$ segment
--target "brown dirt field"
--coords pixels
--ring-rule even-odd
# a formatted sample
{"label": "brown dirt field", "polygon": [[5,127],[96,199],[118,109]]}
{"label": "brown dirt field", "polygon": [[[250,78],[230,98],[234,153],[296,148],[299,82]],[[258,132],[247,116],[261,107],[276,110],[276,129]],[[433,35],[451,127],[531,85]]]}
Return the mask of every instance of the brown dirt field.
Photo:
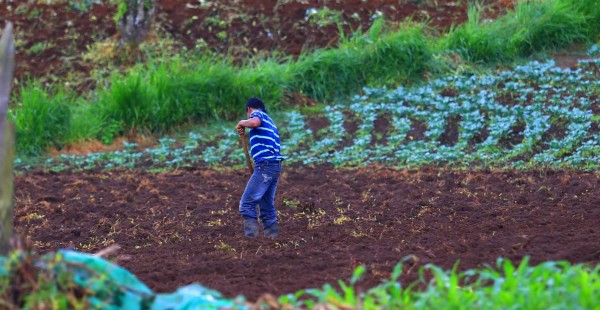
{"label": "brown dirt field", "polygon": [[[18,232],[31,238],[41,253],[69,247],[85,252],[95,252],[115,242],[123,247],[114,259],[158,292],[170,292],[183,285],[197,281],[230,297],[242,294],[252,301],[264,293],[283,294],[334,282],[338,279],[348,280],[356,267],[364,263],[368,271],[358,288],[369,288],[389,277],[394,265],[408,254],[419,258],[415,267],[430,263],[449,269],[458,259],[460,271],[494,263],[498,257],[505,257],[517,262],[529,255],[533,264],[549,260],[565,260],[575,263],[600,263],[600,208],[600,178],[597,174],[572,171],[459,171],[424,169],[419,171],[400,171],[384,168],[372,167],[355,170],[285,168],[275,202],[280,213],[281,237],[276,241],[243,239],[241,229],[241,220],[237,212],[238,202],[248,177],[245,170],[216,171],[200,168],[161,174],[136,172],[102,171],[79,173],[30,174],[17,176],[15,184],[16,209],[15,226]],[[417,279],[417,267],[400,278],[406,284]]]}
{"label": "brown dirt field", "polygon": [[[447,29],[453,24],[460,24],[467,19],[467,1],[445,0],[362,0],[340,1],[314,0],[229,0],[207,1],[205,7],[194,0],[157,0],[156,27],[160,37],[170,37],[183,46],[191,49],[200,41],[215,52],[230,55],[237,59],[273,54],[298,56],[303,50],[335,46],[339,38],[338,27],[334,24],[320,26],[306,19],[306,13],[309,8],[328,8],[335,11],[344,22],[344,33],[349,35],[360,28],[364,30],[370,28],[373,14],[382,13],[389,22],[399,22],[409,17],[417,21],[428,21],[431,26],[441,30]],[[16,78],[20,79],[42,77],[52,81],[62,78],[79,75],[86,77],[98,65],[82,57],[94,43],[116,38],[117,30],[114,22],[115,6],[107,4],[97,4],[86,10],[78,10],[67,3],[44,4],[39,1],[1,1],[0,6],[0,26],[4,27],[5,21],[12,21],[15,25],[17,56]],[[507,6],[506,1],[484,0],[487,17],[493,18],[504,12]]]}

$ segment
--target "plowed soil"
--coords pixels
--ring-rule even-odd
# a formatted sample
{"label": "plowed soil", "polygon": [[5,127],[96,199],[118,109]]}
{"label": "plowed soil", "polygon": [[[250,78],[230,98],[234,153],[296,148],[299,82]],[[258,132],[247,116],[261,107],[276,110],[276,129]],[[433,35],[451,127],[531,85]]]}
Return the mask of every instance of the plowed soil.
{"label": "plowed soil", "polygon": [[249,240],[242,237],[241,219],[237,213],[238,203],[248,177],[246,170],[214,171],[201,168],[162,174],[131,172],[97,172],[20,175],[16,179],[16,204],[15,225],[18,232],[31,238],[40,253],[70,247],[85,252],[95,252],[115,242],[123,247],[117,256],[111,257],[158,292],[170,292],[182,285],[198,282],[232,297],[242,293],[251,301],[264,293],[282,294],[348,279],[357,266],[364,264],[368,271],[358,286],[364,290],[389,277],[395,264],[408,254],[417,256],[400,280],[407,284],[417,279],[417,268],[429,262],[448,269],[459,260],[461,270],[494,263],[498,257],[505,257],[517,262],[529,255],[533,263],[552,260],[600,264],[600,179],[597,174],[572,171],[458,171],[438,170],[402,171],[373,167],[355,170],[287,168],[282,177],[276,200],[282,230],[279,240]]}

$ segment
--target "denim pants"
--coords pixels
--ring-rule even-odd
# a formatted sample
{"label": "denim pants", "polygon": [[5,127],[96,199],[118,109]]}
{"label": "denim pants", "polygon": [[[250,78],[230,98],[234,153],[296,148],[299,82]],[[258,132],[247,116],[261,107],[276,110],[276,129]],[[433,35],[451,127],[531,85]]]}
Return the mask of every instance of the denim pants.
{"label": "denim pants", "polygon": [[[242,216],[246,218],[256,218],[260,217],[263,227],[266,228],[278,222],[274,202],[278,181],[282,168],[281,161],[273,162],[263,161],[256,164],[254,171],[246,187],[241,199],[239,209]],[[259,207],[259,216],[257,217],[256,207],[257,203]]]}

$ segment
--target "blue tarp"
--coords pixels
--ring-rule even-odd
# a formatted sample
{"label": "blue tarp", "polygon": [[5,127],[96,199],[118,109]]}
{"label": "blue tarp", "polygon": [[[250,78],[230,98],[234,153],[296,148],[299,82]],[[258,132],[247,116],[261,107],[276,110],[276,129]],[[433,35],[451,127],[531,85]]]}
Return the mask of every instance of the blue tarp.
{"label": "blue tarp", "polygon": [[[248,309],[241,299],[237,301],[223,298],[219,292],[205,288],[199,284],[193,284],[181,287],[175,293],[165,294],[156,294],[146,285],[126,269],[116,265],[100,257],[70,250],[59,250],[58,253],[47,254],[35,263],[40,267],[56,274],[61,274],[65,273],[71,275],[74,283],[84,288],[90,293],[87,300],[92,308],[112,310],[122,309],[133,310],[143,309],[158,310],[223,309],[238,309],[243,310]],[[0,276],[8,276],[9,267],[7,264],[12,260],[0,256]],[[14,252],[13,255],[25,255],[21,252]]]}

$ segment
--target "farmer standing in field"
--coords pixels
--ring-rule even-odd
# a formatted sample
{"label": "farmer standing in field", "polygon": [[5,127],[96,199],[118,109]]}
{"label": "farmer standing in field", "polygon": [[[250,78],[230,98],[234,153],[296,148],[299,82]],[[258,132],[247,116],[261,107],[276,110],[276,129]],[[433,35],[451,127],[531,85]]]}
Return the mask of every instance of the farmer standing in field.
{"label": "farmer standing in field", "polygon": [[[246,127],[250,128],[250,152],[255,164],[255,168],[242,196],[240,203],[240,212],[243,218],[244,233],[245,237],[257,237],[259,233],[258,217],[260,217],[263,227],[264,236],[268,238],[278,238],[278,223],[277,214],[274,204],[275,195],[284,157],[280,153],[280,141],[278,129],[274,121],[268,116],[266,108],[261,98],[250,98],[246,103],[247,120],[242,120],[237,124],[236,129],[239,135],[243,135]],[[256,205],[259,205],[259,216],[257,216]]]}

